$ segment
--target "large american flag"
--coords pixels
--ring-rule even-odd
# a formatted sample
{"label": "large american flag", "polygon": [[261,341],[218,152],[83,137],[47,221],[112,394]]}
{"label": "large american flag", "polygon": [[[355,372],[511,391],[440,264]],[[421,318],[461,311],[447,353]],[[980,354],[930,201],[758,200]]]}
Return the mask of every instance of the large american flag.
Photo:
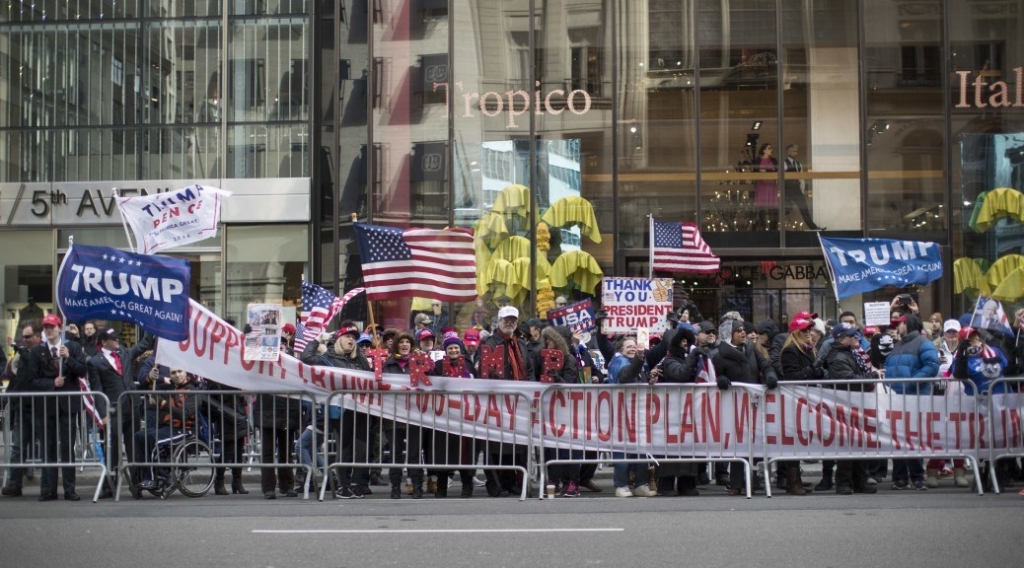
{"label": "large american flag", "polygon": [[681,222],[658,222],[651,219],[651,265],[653,271],[703,273],[712,273],[720,270],[720,258],[713,254],[710,248],[703,240],[695,223]]}
{"label": "large american flag", "polygon": [[361,257],[364,283],[369,300],[405,297],[427,297],[445,302],[468,302],[476,299],[476,265],[472,233],[464,230],[404,229],[356,223],[356,238]]}
{"label": "large american flag", "polygon": [[320,286],[304,281],[302,281],[302,310],[300,314],[300,324],[303,332],[295,334],[295,350],[299,352],[304,349],[307,343],[321,333],[325,329],[328,322],[340,311],[344,304],[343,300]]}

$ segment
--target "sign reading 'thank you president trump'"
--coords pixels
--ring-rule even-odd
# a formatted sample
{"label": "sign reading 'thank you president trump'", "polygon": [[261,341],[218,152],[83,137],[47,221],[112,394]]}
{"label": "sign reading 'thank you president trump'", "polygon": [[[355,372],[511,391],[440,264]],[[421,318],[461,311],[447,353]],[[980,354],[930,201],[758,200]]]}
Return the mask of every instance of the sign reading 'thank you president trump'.
{"label": "sign reading 'thank you president trump'", "polygon": [[190,285],[190,268],[187,260],[158,256],[136,254],[107,247],[76,245],[69,250],[62,263],[58,275],[57,304],[69,321],[82,321],[92,318],[132,322],[159,337],[175,341],[188,339],[188,293]]}
{"label": "sign reading 'thank you president trump'", "polygon": [[603,279],[602,290],[602,306],[609,316],[603,320],[602,333],[606,334],[629,333],[636,333],[638,328],[645,328],[658,333],[665,331],[667,327],[665,317],[673,308],[672,279],[622,278],[607,277]]}
{"label": "sign reading 'thank you president trump'", "polygon": [[939,245],[932,242],[909,241],[875,238],[865,238],[861,239],[841,238],[830,239],[820,238],[822,249],[831,274],[835,292],[838,300],[860,293],[880,289],[886,286],[904,287],[911,285],[926,285],[942,277],[943,270]]}

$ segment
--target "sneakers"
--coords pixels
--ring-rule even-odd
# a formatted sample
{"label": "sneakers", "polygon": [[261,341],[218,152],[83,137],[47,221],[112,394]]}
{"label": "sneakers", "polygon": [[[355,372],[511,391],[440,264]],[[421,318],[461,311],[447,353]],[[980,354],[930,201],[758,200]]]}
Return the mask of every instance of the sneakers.
{"label": "sneakers", "polygon": [[913,488],[916,490],[921,491],[925,491],[929,488],[928,487],[924,482],[923,480],[916,480],[914,481],[913,482]]}
{"label": "sneakers", "polygon": [[615,497],[626,498],[635,496],[628,486],[620,487],[615,489]]}
{"label": "sneakers", "polygon": [[635,487],[632,493],[638,497],[653,497],[657,496],[657,492],[652,489],[646,484]]}
{"label": "sneakers", "polygon": [[909,484],[905,481],[901,480],[899,481],[895,481],[891,486],[891,490],[905,490],[909,488]]}
{"label": "sneakers", "polygon": [[564,497],[571,498],[579,497],[581,494],[579,487],[575,482],[570,481],[567,486],[563,495]]}
{"label": "sneakers", "polygon": [[362,498],[367,495],[372,495],[372,490],[370,490],[369,486],[363,485],[354,485],[351,489],[356,498]]}
{"label": "sneakers", "polygon": [[357,496],[349,487],[343,487],[335,492],[335,497],[341,499],[346,499],[361,498],[361,495]]}

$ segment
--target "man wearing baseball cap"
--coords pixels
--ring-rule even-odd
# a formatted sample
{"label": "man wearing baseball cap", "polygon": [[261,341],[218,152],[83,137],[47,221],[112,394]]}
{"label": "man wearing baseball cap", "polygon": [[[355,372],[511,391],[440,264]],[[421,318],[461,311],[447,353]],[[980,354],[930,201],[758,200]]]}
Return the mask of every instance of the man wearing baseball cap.
{"label": "man wearing baseball cap", "polygon": [[294,340],[296,332],[296,327],[290,323],[285,323],[281,328],[282,339],[281,344],[281,350],[289,355],[294,355]]}
{"label": "man wearing baseball cap", "polygon": [[[61,318],[56,314],[48,314],[43,319],[43,341],[31,349],[28,359],[28,373],[33,381],[40,380],[46,385],[46,391],[70,394],[57,398],[44,398],[31,408],[40,427],[36,432],[44,437],[41,441],[44,450],[43,461],[73,464],[74,458],[73,448],[77,440],[77,423],[81,408],[81,398],[70,393],[81,393],[77,378],[87,374],[87,358],[78,343],[64,336]],[[57,468],[43,468],[39,501],[57,500]],[[80,501],[75,489],[76,473],[73,465],[61,468],[65,500]]]}
{"label": "man wearing baseball cap", "polygon": [[[859,330],[856,326],[846,322],[840,322],[831,331],[833,343],[826,355],[814,363],[826,371],[830,380],[837,381],[878,378],[859,352],[861,348]],[[835,479],[835,490],[838,495],[849,495],[855,493],[875,493],[878,489],[869,483],[868,460],[838,460],[836,464]],[[874,391],[874,383],[854,383],[845,384],[836,384],[835,389],[859,392]]]}
{"label": "man wearing baseball cap", "polygon": [[[512,306],[503,306],[498,313],[498,322],[493,334],[482,343],[481,349],[484,353],[480,363],[478,376],[485,379],[498,379],[524,381],[536,379],[532,358],[528,357],[527,344],[516,336],[520,310]],[[489,495],[493,497],[512,495],[516,488],[516,472],[511,470],[488,470],[486,486]],[[525,448],[508,444],[488,443],[489,464],[511,465],[525,463]],[[489,364],[494,360],[498,364]]]}
{"label": "man wearing baseball cap", "polygon": [[[111,483],[101,493],[100,498],[113,498],[112,487],[116,487],[116,476],[120,466],[119,459],[121,452],[116,449],[121,447],[121,438],[126,439],[125,446],[129,461],[135,461],[134,450],[134,439],[135,425],[143,414],[142,398],[138,397],[134,400],[126,398],[131,404],[118,408],[117,402],[123,393],[135,390],[134,371],[134,361],[143,353],[153,348],[155,337],[147,331],[138,343],[129,350],[121,346],[119,332],[113,328],[107,328],[97,333],[101,348],[99,353],[87,361],[90,390],[101,392],[107,397],[97,397],[94,402],[98,411],[103,416],[107,410],[107,400],[111,402],[110,415],[107,428],[110,451],[108,462],[111,475],[108,479]],[[128,484],[132,489],[135,484]]]}
{"label": "man wearing baseball cap", "polygon": [[467,364],[474,370],[475,375],[478,371],[480,356],[479,346],[480,344],[480,332],[475,329],[468,329],[464,332],[463,339],[463,343],[465,347],[465,355]]}

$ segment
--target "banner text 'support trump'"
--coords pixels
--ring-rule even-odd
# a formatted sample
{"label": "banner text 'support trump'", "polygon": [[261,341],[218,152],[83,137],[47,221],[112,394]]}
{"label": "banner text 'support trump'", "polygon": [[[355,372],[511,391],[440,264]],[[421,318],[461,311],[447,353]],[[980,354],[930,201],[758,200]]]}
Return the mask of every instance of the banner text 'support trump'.
{"label": "banner text 'support trump'", "polygon": [[74,245],[67,253],[58,272],[57,303],[68,321],[84,321],[91,318],[133,322],[161,338],[178,341],[188,338],[188,319],[190,279],[190,266],[186,260],[160,256],[136,254],[108,247]]}
{"label": "banner text 'support trump'", "polygon": [[222,197],[231,196],[230,192],[216,188],[193,185],[174,191],[149,195],[116,198],[122,216],[132,229],[138,243],[137,247],[140,252],[148,254],[214,237],[217,235]]}
{"label": "banner text 'support trump'", "polygon": [[[764,455],[823,456],[899,456],[925,452],[953,455],[982,455],[989,447],[1021,446],[1024,402],[1019,394],[994,395],[995,413],[989,417],[985,398],[960,394],[943,397],[905,396],[880,391],[869,393],[784,386],[769,392],[759,385],[737,385],[723,392],[712,385],[574,385],[566,389],[544,383],[470,379],[431,376],[429,385],[413,386],[410,376],[385,374],[378,380],[375,373],[306,365],[284,354],[277,363],[245,361],[242,334],[194,301],[190,313],[190,337],[176,345],[163,344],[157,353],[157,363],[213,378],[225,385],[241,389],[310,392],[321,402],[334,390],[365,391],[344,397],[344,407],[483,439],[524,444],[532,440],[551,446],[619,451],[662,456],[716,456],[727,459]],[[995,427],[995,435],[988,434],[989,424]]]}
{"label": "banner text 'support trump'", "polygon": [[911,285],[926,285],[942,277],[943,270],[940,248],[938,243],[874,238],[853,239],[849,238],[827,239],[819,236],[826,261],[832,277],[834,290],[839,300],[855,294],[876,290],[888,286],[903,287]]}

